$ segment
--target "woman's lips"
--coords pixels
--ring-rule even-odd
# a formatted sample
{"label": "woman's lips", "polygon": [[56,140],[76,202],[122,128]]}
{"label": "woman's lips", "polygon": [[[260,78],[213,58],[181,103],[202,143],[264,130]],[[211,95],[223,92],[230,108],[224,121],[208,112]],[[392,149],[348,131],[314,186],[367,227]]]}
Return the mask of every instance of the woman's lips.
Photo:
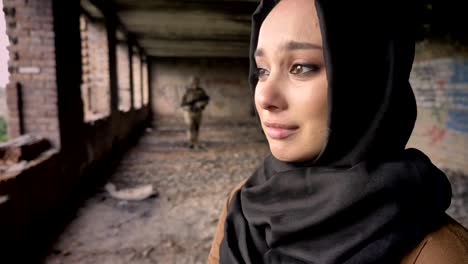
{"label": "woman's lips", "polygon": [[264,122],[265,132],[270,138],[275,139],[284,139],[290,136],[296,132],[298,130],[299,126],[295,125],[285,124],[270,122]]}

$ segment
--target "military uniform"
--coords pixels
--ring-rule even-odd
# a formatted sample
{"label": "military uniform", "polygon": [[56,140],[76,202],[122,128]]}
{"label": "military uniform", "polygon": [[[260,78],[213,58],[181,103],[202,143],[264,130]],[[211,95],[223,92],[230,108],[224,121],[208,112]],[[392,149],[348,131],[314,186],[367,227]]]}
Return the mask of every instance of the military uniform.
{"label": "military uniform", "polygon": [[199,130],[202,118],[202,112],[208,103],[210,98],[201,87],[197,87],[195,88],[188,88],[183,97],[181,105],[184,111],[184,117],[185,121],[189,127],[188,132],[188,139],[190,143],[190,148],[198,147],[198,140]]}

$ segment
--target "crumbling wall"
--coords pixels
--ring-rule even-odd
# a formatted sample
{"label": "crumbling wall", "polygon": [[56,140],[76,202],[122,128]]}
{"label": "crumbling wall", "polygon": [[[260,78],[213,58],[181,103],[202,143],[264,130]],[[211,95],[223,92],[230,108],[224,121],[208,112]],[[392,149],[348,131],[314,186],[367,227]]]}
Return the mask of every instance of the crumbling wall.
{"label": "crumbling wall", "polygon": [[[8,103],[11,118],[9,122],[10,137],[15,139],[0,146],[0,263],[38,263],[37,258],[47,250],[48,240],[66,219],[66,213],[73,213],[80,201],[95,183],[105,179],[128,147],[135,142],[150,122],[150,111],[148,107],[119,112],[117,100],[118,91],[116,39],[108,36],[108,67],[89,69],[97,72],[102,80],[107,79],[108,91],[103,94],[95,94],[104,101],[109,113],[88,123],[84,120],[86,113],[81,91],[83,66],[80,26],[81,5],[79,1],[43,0],[3,0],[7,16],[7,33],[10,39],[10,55],[9,68],[11,75],[7,89]],[[103,13],[107,16],[105,29],[116,29],[117,18],[111,16],[112,8]],[[24,140],[19,135],[31,135],[32,140]]]}
{"label": "crumbling wall", "polygon": [[93,22],[83,14],[80,18],[80,26],[82,46],[81,55],[82,53],[82,82],[81,86],[85,120],[89,121],[98,119],[110,114],[110,96],[109,57],[107,33],[104,22]]}
{"label": "crumbling wall", "polygon": [[171,59],[155,58],[152,62],[152,67],[153,110],[156,116],[165,117],[169,116],[181,119],[183,113],[180,107],[182,97],[192,75],[197,75],[200,79],[200,86],[205,89],[211,100],[204,112],[204,117],[225,119],[232,120],[244,120],[250,118],[253,113],[253,97],[249,89],[248,82],[248,60],[244,59]]}
{"label": "crumbling wall", "polygon": [[408,146],[418,148],[425,152],[438,166],[468,174],[468,53],[458,52],[448,45],[431,45],[427,43],[420,43],[418,47],[417,54],[410,80],[417,100],[418,108],[418,117],[414,131]]}
{"label": "crumbling wall", "polygon": [[14,138],[25,133],[30,133],[42,136],[51,140],[57,147],[60,141],[59,134],[57,99],[56,68],[54,40],[55,35],[53,26],[54,20],[52,6],[52,1],[35,1],[3,0],[7,32],[10,41],[8,69],[10,73],[10,80],[6,88],[8,115],[8,130],[9,138]]}

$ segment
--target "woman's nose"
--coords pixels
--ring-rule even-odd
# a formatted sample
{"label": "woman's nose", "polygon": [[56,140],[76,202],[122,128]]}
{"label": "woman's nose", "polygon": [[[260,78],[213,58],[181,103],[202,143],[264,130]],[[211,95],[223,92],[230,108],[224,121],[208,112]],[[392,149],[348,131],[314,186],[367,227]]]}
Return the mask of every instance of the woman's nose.
{"label": "woman's nose", "polygon": [[278,78],[271,78],[274,77],[270,75],[268,80],[262,82],[258,81],[255,93],[255,98],[257,106],[264,110],[273,111],[279,111],[283,110],[287,107],[287,103],[284,94],[285,89],[281,89],[281,86],[285,84]]}

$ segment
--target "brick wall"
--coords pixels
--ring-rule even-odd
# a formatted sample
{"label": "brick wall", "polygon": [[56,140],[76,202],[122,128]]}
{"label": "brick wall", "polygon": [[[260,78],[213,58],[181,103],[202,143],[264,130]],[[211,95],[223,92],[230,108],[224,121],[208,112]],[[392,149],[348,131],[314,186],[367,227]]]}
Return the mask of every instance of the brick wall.
{"label": "brick wall", "polygon": [[423,46],[418,48],[424,50],[419,52],[414,64],[410,80],[417,100],[418,108],[418,116],[415,129],[408,145],[410,147],[417,147],[426,153],[438,166],[468,173],[468,55],[454,52],[446,53],[439,51],[445,48],[438,46],[436,52],[430,52],[434,47]]}
{"label": "brick wall", "polygon": [[[23,133],[32,133],[43,136],[49,139],[56,145],[60,143],[57,104],[57,89],[55,65],[55,54],[52,7],[51,1],[32,0],[28,1],[20,0],[3,0],[4,6],[7,32],[10,42],[8,47],[10,59],[9,63],[10,81],[6,88],[8,111],[9,109],[8,124],[9,139],[16,137]],[[23,104],[20,109],[18,103]]]}
{"label": "brick wall", "polygon": [[218,118],[229,120],[240,121],[250,118],[253,112],[253,97],[249,89],[248,82],[248,61],[241,59],[168,59],[156,58],[151,63],[152,67],[152,96],[153,112],[158,116],[164,117],[168,116],[182,119],[183,112],[180,107],[180,103],[185,90],[189,83],[190,76],[197,75],[200,77],[200,85],[205,89],[211,100],[204,112],[205,117],[217,119]]}
{"label": "brick wall", "polygon": [[130,92],[131,94],[130,85],[130,70],[129,61],[128,46],[124,44],[119,44],[117,47],[117,67],[118,81],[119,91],[118,89],[119,97],[119,110],[126,111],[130,110],[131,104],[131,100],[130,102],[131,97]]}
{"label": "brick wall", "polygon": [[107,34],[104,23],[96,22],[92,22],[84,16],[81,16],[80,21],[82,44],[82,63],[83,67],[82,88],[82,97],[84,104],[84,108],[85,120],[95,120],[103,117],[109,115],[110,111],[109,57]]}
{"label": "brick wall", "polygon": [[[50,139],[56,147],[41,153],[34,160],[24,159],[10,167],[0,167],[0,196],[9,198],[0,203],[0,263],[37,263],[42,254],[50,250],[50,240],[66,221],[66,216],[74,212],[81,201],[117,164],[120,158],[130,145],[134,143],[150,123],[150,109],[146,107],[136,110],[118,111],[116,101],[118,89],[117,70],[114,49],[110,48],[108,57],[111,67],[94,68],[93,72],[101,73],[102,79],[110,79],[107,84],[114,104],[110,114],[92,122],[84,122],[84,102],[82,98],[83,62],[88,63],[89,69],[88,76],[92,75],[90,57],[87,61],[82,59],[82,35],[80,29],[80,18],[81,12],[80,1],[46,0],[3,0],[8,14],[7,19],[8,34],[11,42],[9,49],[11,59],[9,63],[11,82],[8,86],[8,104],[12,118],[9,123],[10,133],[18,136],[20,128],[19,118],[23,112],[24,133]],[[107,15],[106,20],[106,28],[116,28],[117,18],[112,16],[112,8],[107,8],[103,14]],[[108,39],[111,48],[117,44],[115,39],[110,33]],[[18,102],[22,94],[23,106],[18,108]],[[110,105],[109,99],[105,99],[105,105]],[[95,95],[103,97],[109,92]],[[100,36],[107,36],[100,29]],[[94,53],[89,49],[85,55]],[[95,1],[102,4],[106,1]],[[100,63],[108,59],[101,59]]]}

